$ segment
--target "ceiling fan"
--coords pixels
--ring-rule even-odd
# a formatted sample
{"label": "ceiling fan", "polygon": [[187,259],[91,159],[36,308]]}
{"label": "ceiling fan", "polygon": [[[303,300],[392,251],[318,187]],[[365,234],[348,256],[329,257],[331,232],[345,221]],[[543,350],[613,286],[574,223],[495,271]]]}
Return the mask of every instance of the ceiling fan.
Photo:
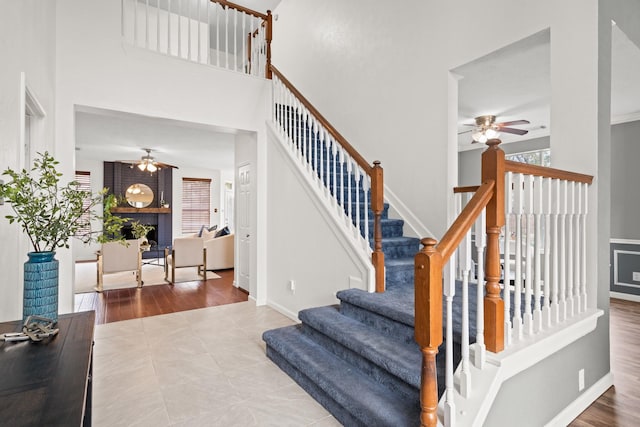
{"label": "ceiling fan", "polygon": [[173,165],[156,161],[154,157],[151,156],[151,152],[152,150],[148,148],[144,148],[144,151],[146,151],[146,155],[142,156],[140,160],[122,160],[117,162],[130,164],[131,169],[136,165],[142,172],[147,171],[153,173],[160,169],[165,168],[179,168]]}
{"label": "ceiling fan", "polygon": [[465,124],[465,126],[474,126],[475,128],[468,131],[460,132],[459,134],[470,132],[474,132],[472,136],[473,140],[472,143],[476,143],[478,142],[485,143],[487,140],[498,137],[500,132],[509,133],[519,135],[524,135],[528,133],[528,130],[513,128],[508,126],[529,124],[529,120],[518,120],[496,123],[496,115],[482,115],[475,118],[475,124]]}

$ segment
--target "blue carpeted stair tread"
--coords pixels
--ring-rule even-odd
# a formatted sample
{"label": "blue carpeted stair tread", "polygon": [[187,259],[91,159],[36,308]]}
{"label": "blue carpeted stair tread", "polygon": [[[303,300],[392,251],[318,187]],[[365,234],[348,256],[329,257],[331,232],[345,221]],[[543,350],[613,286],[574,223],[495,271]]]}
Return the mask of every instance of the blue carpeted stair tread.
{"label": "blue carpeted stair tread", "polygon": [[337,292],[337,298],[343,301],[391,319],[397,322],[413,327],[415,323],[414,308],[415,300],[413,286],[409,287],[401,287],[394,289],[390,289],[383,293],[371,293],[358,289],[350,289]]}
{"label": "blue carpeted stair tread", "polygon": [[302,373],[320,389],[345,409],[364,426],[415,426],[420,414],[419,394],[412,400],[401,394],[392,392],[304,335],[299,324],[265,332],[262,336],[269,348],[281,355],[286,355],[286,360],[290,366]]}
{"label": "blue carpeted stair tread", "polygon": [[299,313],[299,317],[305,327],[309,326],[315,329],[353,351],[406,382],[412,385],[419,391],[420,379],[421,353],[416,343],[409,344],[399,341],[373,328],[341,314],[336,307],[327,306],[303,310]]}

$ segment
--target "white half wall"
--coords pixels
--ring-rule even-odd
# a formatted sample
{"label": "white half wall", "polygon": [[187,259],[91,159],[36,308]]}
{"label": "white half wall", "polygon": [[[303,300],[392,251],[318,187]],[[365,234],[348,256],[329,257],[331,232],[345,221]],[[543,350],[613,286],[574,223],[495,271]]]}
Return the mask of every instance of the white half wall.
{"label": "white half wall", "polygon": [[267,131],[268,212],[267,224],[268,236],[267,259],[268,270],[267,275],[268,284],[267,303],[292,318],[297,318],[297,312],[305,308],[338,303],[334,293],[354,286],[366,290],[369,278],[368,268],[356,254],[328,213],[322,212],[325,208],[290,159],[276,136]]}

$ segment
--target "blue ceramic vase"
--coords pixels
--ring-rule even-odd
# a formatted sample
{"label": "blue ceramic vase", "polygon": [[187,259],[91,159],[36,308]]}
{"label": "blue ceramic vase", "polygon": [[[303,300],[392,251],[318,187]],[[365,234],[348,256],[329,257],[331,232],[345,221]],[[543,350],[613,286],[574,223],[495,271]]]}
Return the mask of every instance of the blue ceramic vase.
{"label": "blue ceramic vase", "polygon": [[46,317],[57,321],[58,315],[58,280],[59,262],[55,258],[55,252],[52,251],[48,252],[28,252],[29,261],[24,263],[24,286],[23,309],[23,321],[30,315],[37,315]]}

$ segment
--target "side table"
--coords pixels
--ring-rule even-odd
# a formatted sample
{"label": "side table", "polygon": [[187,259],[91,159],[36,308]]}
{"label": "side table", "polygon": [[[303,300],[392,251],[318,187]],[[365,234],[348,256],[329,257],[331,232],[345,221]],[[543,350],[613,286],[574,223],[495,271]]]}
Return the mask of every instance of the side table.
{"label": "side table", "polygon": [[[0,342],[0,424],[10,426],[91,426],[92,358],[94,335],[95,311],[59,315],[58,325],[59,333],[48,342],[34,343],[29,341],[17,342]],[[0,323],[0,333],[13,332],[21,332],[22,321]]]}

